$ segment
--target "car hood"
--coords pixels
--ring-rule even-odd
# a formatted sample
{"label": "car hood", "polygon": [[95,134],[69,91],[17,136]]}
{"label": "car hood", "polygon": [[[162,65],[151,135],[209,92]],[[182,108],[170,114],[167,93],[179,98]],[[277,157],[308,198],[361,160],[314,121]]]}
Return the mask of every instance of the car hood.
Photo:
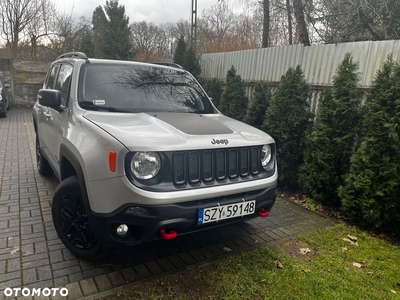
{"label": "car hood", "polygon": [[220,114],[205,114],[205,115],[186,113],[119,113],[86,111],[82,116],[104,130],[121,142],[127,148],[131,151],[163,151],[201,149],[224,148],[249,146],[266,144],[275,142],[268,134],[246,124]]}

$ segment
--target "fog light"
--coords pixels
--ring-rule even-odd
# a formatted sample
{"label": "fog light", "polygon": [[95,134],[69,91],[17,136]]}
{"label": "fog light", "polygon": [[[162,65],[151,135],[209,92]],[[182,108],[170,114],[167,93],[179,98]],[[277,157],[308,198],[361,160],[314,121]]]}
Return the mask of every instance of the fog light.
{"label": "fog light", "polygon": [[119,226],[118,227],[116,231],[119,236],[123,236],[127,234],[129,228],[126,224],[122,224]]}
{"label": "fog light", "polygon": [[142,215],[147,215],[148,213],[147,209],[142,207],[129,207],[126,211],[127,214]]}

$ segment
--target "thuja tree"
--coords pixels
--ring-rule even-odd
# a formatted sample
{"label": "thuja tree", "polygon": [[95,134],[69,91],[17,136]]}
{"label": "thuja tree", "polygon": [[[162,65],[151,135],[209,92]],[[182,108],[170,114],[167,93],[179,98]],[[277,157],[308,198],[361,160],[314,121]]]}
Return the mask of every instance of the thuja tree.
{"label": "thuja tree", "polygon": [[214,78],[210,80],[209,80],[204,84],[204,88],[206,92],[213,100],[214,105],[219,109],[220,103],[222,92],[222,86],[221,82],[218,78]]}
{"label": "thuja tree", "polygon": [[177,46],[174,53],[173,59],[174,63],[176,63],[182,66],[183,66],[184,62],[184,58],[186,53],[186,44],[184,40],[184,37],[181,35],[178,41]]}
{"label": "thuja tree", "polygon": [[244,121],[249,124],[255,127],[260,129],[264,121],[266,111],[270,104],[271,98],[271,91],[266,82],[260,81],[255,84],[253,93],[252,98],[249,103],[249,105],[246,116]]}
{"label": "thuja tree", "polygon": [[191,73],[194,77],[198,78],[201,72],[201,67],[198,59],[193,49],[191,48],[189,48],[186,52],[184,57],[183,68]]}
{"label": "thuja tree", "polygon": [[299,65],[295,68],[290,68],[282,78],[279,86],[272,97],[270,106],[266,112],[265,119],[261,129],[270,134],[276,140],[279,178],[279,185],[298,188],[298,180],[299,168],[303,161],[303,152],[306,133],[310,126],[310,121],[312,117],[307,100],[310,96],[310,88],[306,81]]}
{"label": "thuja tree", "polygon": [[362,225],[378,228],[386,226],[398,227],[400,218],[400,142],[399,138],[400,130],[400,66],[395,64],[390,57],[386,62],[382,70],[377,73],[371,94],[366,104],[366,112],[363,123],[363,135],[361,144],[351,159],[350,169],[345,179],[344,185],[339,188],[339,195],[341,199],[344,212],[354,221]]}
{"label": "thuja tree", "polygon": [[358,64],[354,62],[350,54],[346,54],[344,59],[338,68],[333,81],[333,88],[324,92],[319,108],[319,113],[311,133],[308,137],[305,153],[305,161],[301,168],[300,176],[302,189],[312,198],[317,201],[329,205],[340,206],[337,189],[343,182],[343,177],[347,173],[350,163],[350,157],[354,150],[358,135],[359,129],[361,98],[357,90],[357,84],[359,79],[358,68]]}
{"label": "thuja tree", "polygon": [[236,74],[236,70],[233,65],[230,70],[228,70],[226,78],[226,85],[222,94],[220,105],[220,109],[223,114],[241,121],[243,120],[246,114],[247,104],[248,106],[248,100],[245,94],[245,87],[244,83],[241,78],[241,76]]}

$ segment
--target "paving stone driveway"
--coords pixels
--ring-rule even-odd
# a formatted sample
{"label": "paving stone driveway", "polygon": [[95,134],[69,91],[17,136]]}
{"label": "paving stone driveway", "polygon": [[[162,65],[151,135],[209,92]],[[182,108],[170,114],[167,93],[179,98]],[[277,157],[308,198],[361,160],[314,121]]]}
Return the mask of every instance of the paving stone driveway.
{"label": "paving stone driveway", "polygon": [[237,252],[262,246],[280,243],[301,234],[332,225],[332,221],[279,198],[268,219],[259,218],[234,225],[184,236],[172,241],[159,241],[128,249],[115,250],[112,256],[106,260],[93,263],[75,258],[64,246],[57,237],[51,218],[51,199],[58,182],[55,178],[44,178],[37,173],[35,158],[35,136],[30,109],[12,109],[5,120],[0,118],[0,299],[5,298],[4,292],[5,288],[43,288],[68,287],[70,300],[95,294],[128,284],[132,282],[178,269],[201,262],[214,260],[228,254],[223,252],[223,247],[229,247]]}

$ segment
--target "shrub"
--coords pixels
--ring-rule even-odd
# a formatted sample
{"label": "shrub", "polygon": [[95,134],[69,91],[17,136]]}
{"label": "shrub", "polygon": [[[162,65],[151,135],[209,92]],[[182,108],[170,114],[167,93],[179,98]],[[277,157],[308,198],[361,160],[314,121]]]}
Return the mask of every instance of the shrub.
{"label": "shrub", "polygon": [[182,66],[183,66],[184,62],[184,58],[186,53],[186,44],[184,40],[184,36],[183,38],[182,34],[178,41],[177,46],[175,50],[173,59],[174,63],[176,63]]}
{"label": "shrub", "polygon": [[351,159],[350,170],[345,179],[344,185],[339,188],[339,195],[342,201],[344,212],[354,221],[362,225],[378,228],[389,226],[398,228],[400,217],[400,151],[399,138],[400,130],[399,126],[400,122],[400,66],[395,64],[390,57],[386,62],[382,70],[377,73],[371,94],[366,104],[366,112],[363,123],[364,132],[360,146]]}
{"label": "shrub", "polygon": [[308,137],[305,153],[305,160],[300,170],[300,177],[302,189],[312,198],[316,201],[339,207],[340,203],[337,190],[343,182],[343,177],[347,173],[350,163],[350,157],[354,150],[359,132],[361,97],[357,90],[357,84],[359,79],[358,68],[358,63],[353,62],[350,54],[348,53],[338,68],[333,81],[333,88],[324,92],[319,107],[319,113],[311,133]]}
{"label": "shrub", "polygon": [[186,52],[184,57],[183,68],[188,71],[196,78],[198,78],[201,73],[201,67],[198,59],[196,56],[195,51],[191,48],[189,48]]}
{"label": "shrub", "polygon": [[236,74],[236,70],[233,65],[227,73],[226,80],[226,85],[222,94],[220,105],[221,112],[227,116],[234,118],[243,122],[246,112],[248,101],[247,97],[245,95],[245,87],[244,83],[241,78],[241,76]]}
{"label": "shrub", "polygon": [[312,115],[309,110],[309,105],[307,101],[310,95],[310,89],[306,81],[299,65],[295,68],[290,68],[282,78],[279,86],[276,92],[272,97],[270,106],[266,112],[265,119],[261,129],[270,134],[276,140],[279,178],[279,184],[295,188],[298,188],[298,174],[300,165],[303,163],[303,151],[306,132],[309,128]]}
{"label": "shrub", "polygon": [[206,92],[213,100],[214,105],[219,109],[220,103],[222,92],[222,85],[220,80],[216,78],[209,80],[204,84],[204,88]]}
{"label": "shrub", "polygon": [[244,121],[249,124],[255,127],[260,129],[264,121],[266,111],[270,104],[271,98],[271,90],[265,82],[260,81],[255,84],[253,95],[249,103],[249,105],[246,116]]}

